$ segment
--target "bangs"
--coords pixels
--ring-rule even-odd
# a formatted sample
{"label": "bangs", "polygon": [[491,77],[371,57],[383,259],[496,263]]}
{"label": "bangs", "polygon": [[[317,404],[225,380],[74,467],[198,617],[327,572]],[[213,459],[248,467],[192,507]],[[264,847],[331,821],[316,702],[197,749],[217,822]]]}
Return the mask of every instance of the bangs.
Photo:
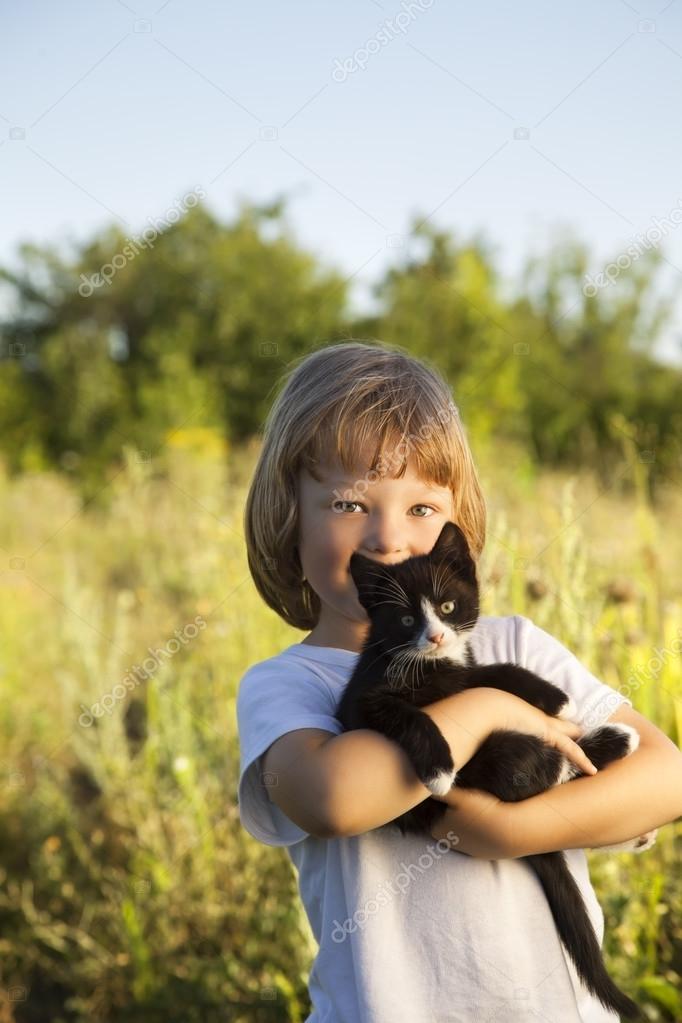
{"label": "bangs", "polygon": [[458,473],[458,449],[453,437],[452,423],[459,413],[452,401],[446,405],[426,400],[423,392],[416,401],[415,396],[396,394],[394,388],[386,388],[381,392],[362,393],[349,396],[335,408],[331,409],[323,425],[310,438],[300,457],[301,463],[319,483],[324,468],[339,464],[346,474],[358,473],[363,476],[371,473],[383,478],[403,478],[410,458],[418,476],[426,482],[440,486],[454,486]]}

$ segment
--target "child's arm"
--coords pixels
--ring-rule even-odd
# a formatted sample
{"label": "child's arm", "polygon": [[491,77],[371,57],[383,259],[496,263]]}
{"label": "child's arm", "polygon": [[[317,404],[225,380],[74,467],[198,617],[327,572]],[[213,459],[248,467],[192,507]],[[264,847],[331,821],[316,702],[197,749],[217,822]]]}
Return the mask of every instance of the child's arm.
{"label": "child's arm", "polygon": [[[360,834],[389,822],[425,800],[431,793],[419,780],[404,750],[395,742],[377,731],[366,729],[355,729],[343,733],[326,743],[322,752],[333,833],[337,836],[348,836]],[[457,766],[461,766],[471,758],[487,735],[496,705],[494,690],[477,689],[461,693],[439,701],[441,714],[437,723],[450,747]],[[434,705],[422,709],[428,714]]]}
{"label": "child's arm", "polygon": [[609,718],[609,722],[621,721],[634,727],[640,734],[639,748],[626,758],[613,762],[592,778],[578,778],[515,805],[509,820],[513,857],[561,849],[603,846],[628,840],[682,817],[682,753],[666,735],[639,713],[624,704]]}
{"label": "child's arm", "polygon": [[[387,823],[427,798],[431,793],[419,780],[406,754],[398,744],[375,730],[357,729],[337,735],[312,728],[300,728],[284,734],[270,745],[262,757],[261,783],[268,789],[268,796],[296,825],[315,837],[328,838],[359,834]],[[461,694],[435,705],[444,737],[457,751],[457,765],[463,764],[473,755],[486,733],[484,722],[492,720],[492,706],[499,707],[492,689]]]}
{"label": "child's arm", "polygon": [[635,727],[641,737],[638,749],[628,757],[611,763],[594,777],[578,778],[517,803],[504,803],[486,793],[454,789],[442,800],[450,804],[432,836],[436,838],[445,837],[448,831],[460,837],[453,849],[476,857],[497,858],[490,853],[495,847],[506,849],[501,858],[514,858],[562,849],[599,847],[629,840],[672,821],[682,815],[682,753],[668,737],[644,717],[624,704],[608,720],[612,722],[622,721]]}
{"label": "child's arm", "polygon": [[[328,817],[333,835],[346,836],[360,834],[389,822],[427,798],[431,793],[419,780],[406,754],[398,744],[373,730],[357,729],[342,734],[326,742],[319,752],[319,765],[324,774],[328,806]],[[436,723],[451,749],[456,769],[460,769],[474,754],[493,728],[516,728],[542,735],[545,740],[554,744],[583,770],[590,770],[589,761],[570,736],[579,736],[580,727],[569,722],[549,717],[516,696],[491,688],[478,687],[440,700],[422,709]]]}

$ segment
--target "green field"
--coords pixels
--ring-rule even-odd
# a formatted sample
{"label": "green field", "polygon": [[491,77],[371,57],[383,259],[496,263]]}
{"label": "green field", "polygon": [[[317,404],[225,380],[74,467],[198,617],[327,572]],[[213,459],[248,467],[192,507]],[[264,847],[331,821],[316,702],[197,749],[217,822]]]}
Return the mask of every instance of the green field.
{"label": "green field", "polygon": [[[1,475],[2,755],[0,765],[0,950],[0,1023],[202,1023],[304,1020],[309,1010],[305,983],[314,948],[286,851],[259,845],[240,826],[236,801],[238,758],[235,706],[238,681],[248,666],[303,638],[263,605],[248,574],[241,517],[257,444],[228,451],[216,432],[187,428],[150,456],[128,446],[125,463],[83,508],[75,486],[58,473]],[[476,451],[489,510],[488,540],[482,566],[483,614],[524,614],[562,641],[597,676],[616,687],[631,679],[632,704],[680,745],[682,733],[680,534],[681,495],[672,487],[659,486],[654,508],[648,500],[648,462],[625,446],[624,472],[607,491],[589,475],[539,471],[521,453],[491,444]],[[679,868],[679,823],[661,827],[656,845],[643,855],[588,853],[593,881],[606,918],[605,955],[613,977],[656,1021],[682,1019],[682,878]],[[166,652],[120,696],[121,682],[152,655],[149,648]],[[107,710],[95,719],[85,712],[98,702]]]}

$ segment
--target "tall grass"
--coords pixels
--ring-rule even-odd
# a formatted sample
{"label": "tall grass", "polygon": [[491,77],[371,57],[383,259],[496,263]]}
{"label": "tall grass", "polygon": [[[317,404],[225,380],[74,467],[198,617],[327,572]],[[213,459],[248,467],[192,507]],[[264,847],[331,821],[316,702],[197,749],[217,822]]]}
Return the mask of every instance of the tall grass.
{"label": "tall grass", "polygon": [[[242,541],[242,509],[255,448],[229,453],[206,431],[185,432],[152,459],[128,448],[124,467],[88,507],[81,510],[75,489],[59,476],[47,474],[0,480],[3,495],[0,534],[2,548],[0,756],[0,1023],[157,1023],[300,1021],[310,1012],[305,983],[315,944],[296,896],[295,875],[284,850],[262,847],[240,827],[236,803],[238,760],[235,709],[237,683],[247,666],[302,638],[262,605],[249,578]],[[600,496],[589,475],[538,474],[530,462],[521,467],[496,451],[482,454],[491,530],[482,568],[485,614],[524,613],[565,643],[597,675],[616,687],[678,635],[680,596],[670,548],[680,507],[672,490],[654,510],[647,499],[646,468],[630,460],[627,478],[638,483],[633,497],[616,488]],[[656,846],[644,855],[590,853],[591,874],[606,917],[606,956],[615,978],[645,1004],[650,1020],[682,1019],[680,889],[674,844],[680,828],[672,824],[660,830]],[[632,697],[635,706],[680,744],[680,656],[669,656],[656,671],[646,669]],[[206,624],[188,639],[188,626],[199,619]],[[157,666],[135,673],[149,656]],[[87,717],[95,704],[107,711]]]}

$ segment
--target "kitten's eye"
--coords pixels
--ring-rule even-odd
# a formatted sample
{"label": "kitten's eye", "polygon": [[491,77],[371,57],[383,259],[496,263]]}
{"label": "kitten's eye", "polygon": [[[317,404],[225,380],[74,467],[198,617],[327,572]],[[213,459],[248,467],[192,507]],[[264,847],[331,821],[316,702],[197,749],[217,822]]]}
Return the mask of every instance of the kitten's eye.
{"label": "kitten's eye", "polygon": [[401,624],[406,627],[411,627],[414,623],[414,617],[410,615],[405,615],[401,617]]}
{"label": "kitten's eye", "polygon": [[453,612],[455,607],[455,601],[448,601],[440,604],[440,611],[444,614],[449,614]]}

